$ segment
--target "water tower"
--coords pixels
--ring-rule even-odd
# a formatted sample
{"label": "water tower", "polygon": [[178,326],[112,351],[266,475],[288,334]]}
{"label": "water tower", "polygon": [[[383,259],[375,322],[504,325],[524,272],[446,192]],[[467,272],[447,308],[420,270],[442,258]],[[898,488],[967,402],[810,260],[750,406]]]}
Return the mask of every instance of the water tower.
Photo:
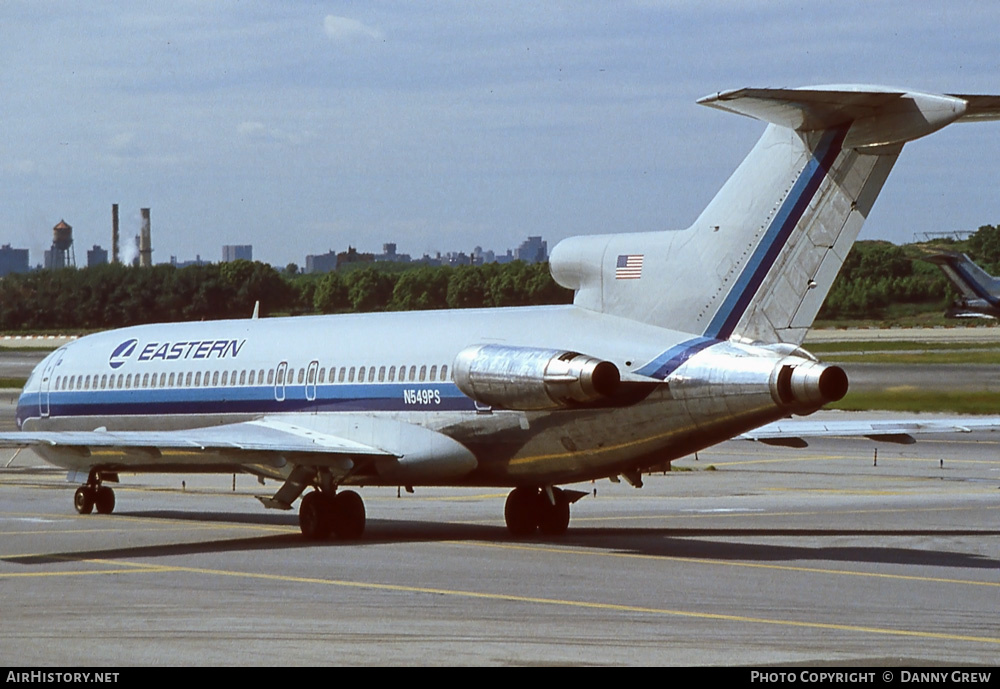
{"label": "water tower", "polygon": [[48,265],[51,269],[58,269],[66,267],[75,267],[75,255],[73,247],[72,227],[62,219],[58,224],[53,227],[53,240],[51,248],[47,253]]}

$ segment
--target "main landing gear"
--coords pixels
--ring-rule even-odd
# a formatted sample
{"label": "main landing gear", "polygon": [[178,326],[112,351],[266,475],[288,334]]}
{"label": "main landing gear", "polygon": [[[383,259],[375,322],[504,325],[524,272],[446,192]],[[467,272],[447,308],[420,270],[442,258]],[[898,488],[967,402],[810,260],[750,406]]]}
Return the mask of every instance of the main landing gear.
{"label": "main landing gear", "polygon": [[342,491],[337,493],[315,490],[302,497],[299,510],[299,521],[302,534],[308,540],[323,540],[329,538],[332,533],[344,540],[357,540],[364,532],[366,518],[364,504],[360,495],[353,491]]}
{"label": "main landing gear", "polygon": [[99,514],[109,514],[113,512],[115,505],[115,495],[113,490],[109,487],[102,485],[102,476],[98,473],[92,472],[89,477],[87,483],[79,487],[74,494],[74,506],[77,512],[82,515],[90,514],[95,508]]}
{"label": "main landing gear", "polygon": [[574,491],[566,491],[555,487],[544,489],[520,487],[511,491],[506,500],[504,514],[508,530],[514,537],[525,537],[534,534],[536,530],[547,536],[563,535],[567,530],[570,518],[570,504],[585,494]]}

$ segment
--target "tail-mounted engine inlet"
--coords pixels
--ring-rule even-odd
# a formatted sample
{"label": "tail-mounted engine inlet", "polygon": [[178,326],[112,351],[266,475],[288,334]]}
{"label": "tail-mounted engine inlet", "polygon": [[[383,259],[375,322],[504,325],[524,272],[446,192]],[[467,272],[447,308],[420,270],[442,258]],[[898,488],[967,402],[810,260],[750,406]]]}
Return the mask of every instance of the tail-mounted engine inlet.
{"label": "tail-mounted engine inlet", "polygon": [[453,371],[455,383],[464,394],[482,404],[513,410],[542,410],[563,408],[602,400],[613,395],[620,384],[620,372],[615,364],[575,352],[496,345],[476,345],[462,350],[456,358]]}

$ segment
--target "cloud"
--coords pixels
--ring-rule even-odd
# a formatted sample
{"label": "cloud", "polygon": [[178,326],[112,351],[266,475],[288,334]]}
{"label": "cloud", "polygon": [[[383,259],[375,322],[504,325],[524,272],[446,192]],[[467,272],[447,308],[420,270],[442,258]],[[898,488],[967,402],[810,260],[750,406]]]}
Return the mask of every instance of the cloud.
{"label": "cloud", "polygon": [[300,145],[312,139],[312,133],[308,131],[292,132],[274,127],[270,127],[259,121],[246,121],[238,123],[237,128],[237,134],[251,141],[263,141],[281,144]]}
{"label": "cloud", "polygon": [[328,37],[336,41],[348,41],[363,37],[374,39],[381,39],[383,35],[381,31],[367,26],[358,20],[332,15],[327,15],[324,20],[324,30]]}

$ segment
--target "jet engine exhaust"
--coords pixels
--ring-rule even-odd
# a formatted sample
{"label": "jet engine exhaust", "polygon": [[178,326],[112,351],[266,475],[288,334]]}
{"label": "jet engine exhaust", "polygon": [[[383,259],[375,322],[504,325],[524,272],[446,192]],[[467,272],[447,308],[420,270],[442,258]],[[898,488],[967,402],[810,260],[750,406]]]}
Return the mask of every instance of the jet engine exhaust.
{"label": "jet engine exhaust", "polygon": [[842,399],[848,391],[848,377],[841,367],[804,360],[796,364],[784,363],[778,366],[772,382],[772,392],[778,401],[783,404],[808,409],[814,409],[828,403]]}

